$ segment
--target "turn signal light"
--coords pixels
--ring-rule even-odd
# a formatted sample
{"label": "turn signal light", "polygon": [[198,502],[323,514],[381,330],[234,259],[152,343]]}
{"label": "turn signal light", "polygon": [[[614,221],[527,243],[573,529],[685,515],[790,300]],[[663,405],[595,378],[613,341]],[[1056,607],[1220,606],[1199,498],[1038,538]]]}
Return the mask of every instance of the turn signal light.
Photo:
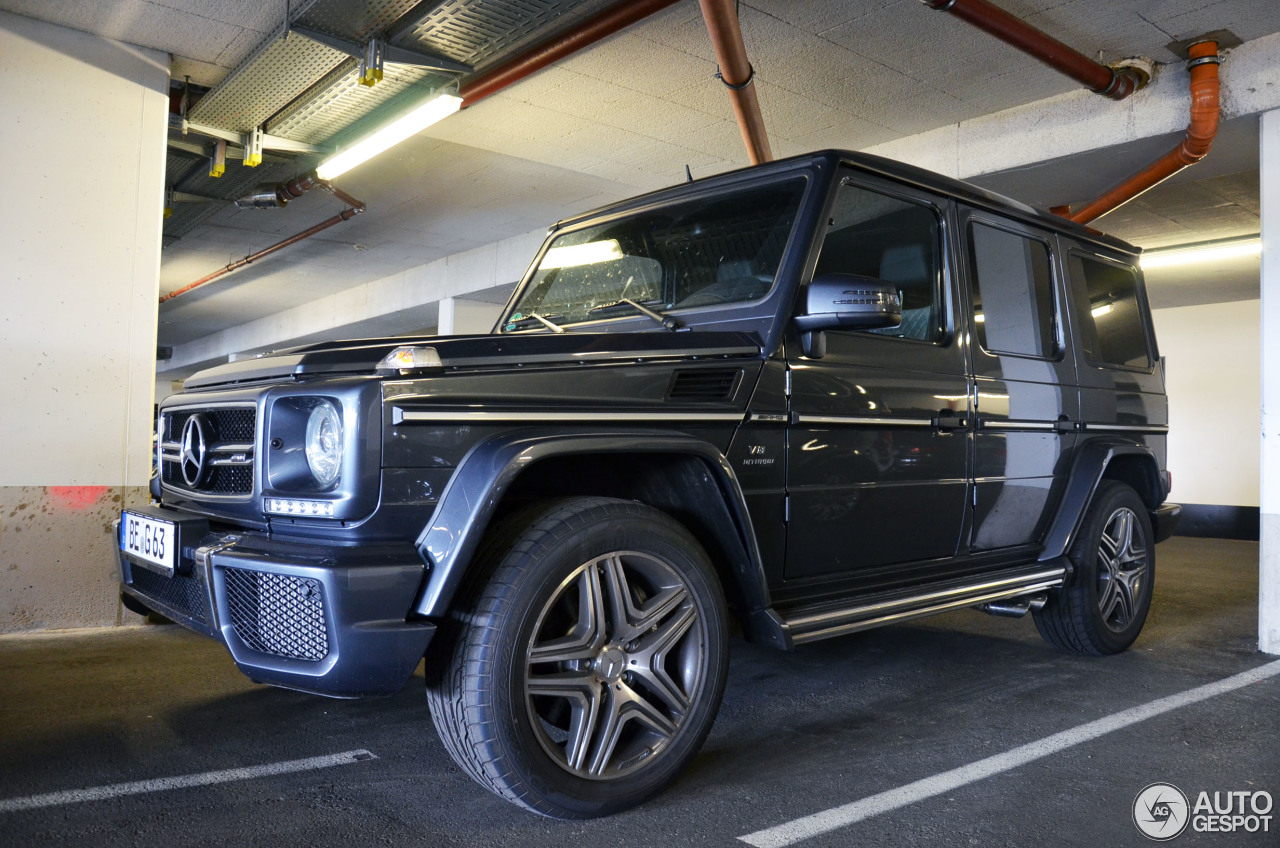
{"label": "turn signal light", "polygon": [[377,367],[381,369],[408,370],[431,367],[443,367],[442,361],[434,348],[421,346],[403,346],[395,349],[380,361]]}

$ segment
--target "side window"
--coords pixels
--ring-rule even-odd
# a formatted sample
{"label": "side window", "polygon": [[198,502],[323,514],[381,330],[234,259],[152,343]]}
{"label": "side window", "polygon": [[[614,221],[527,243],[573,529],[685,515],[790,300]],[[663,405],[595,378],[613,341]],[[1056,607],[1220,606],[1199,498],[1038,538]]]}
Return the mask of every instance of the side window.
{"label": "side window", "polygon": [[837,272],[873,277],[895,285],[903,295],[903,317],[899,326],[861,332],[935,342],[940,335],[941,319],[940,299],[939,220],[936,212],[927,206],[898,199],[846,183],[841,186],[832,209],[815,274]]}
{"label": "side window", "polygon": [[987,351],[1045,358],[1053,357],[1058,353],[1051,265],[1048,247],[1042,242],[974,221],[970,228],[973,309],[975,320],[974,332],[977,342]]}
{"label": "side window", "polygon": [[1151,367],[1145,327],[1138,298],[1136,273],[1130,268],[1080,256],[1072,256],[1070,264],[1080,315],[1080,322],[1088,359],[1098,363],[1146,370]]}

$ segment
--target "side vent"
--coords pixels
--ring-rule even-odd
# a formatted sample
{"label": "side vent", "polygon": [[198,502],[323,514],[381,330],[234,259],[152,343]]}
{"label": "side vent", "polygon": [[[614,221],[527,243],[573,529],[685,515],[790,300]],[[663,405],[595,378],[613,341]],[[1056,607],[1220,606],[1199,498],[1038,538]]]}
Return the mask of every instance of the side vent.
{"label": "side vent", "polygon": [[714,401],[727,400],[733,396],[742,372],[737,369],[719,369],[701,370],[677,371],[673,376],[667,397],[672,400]]}

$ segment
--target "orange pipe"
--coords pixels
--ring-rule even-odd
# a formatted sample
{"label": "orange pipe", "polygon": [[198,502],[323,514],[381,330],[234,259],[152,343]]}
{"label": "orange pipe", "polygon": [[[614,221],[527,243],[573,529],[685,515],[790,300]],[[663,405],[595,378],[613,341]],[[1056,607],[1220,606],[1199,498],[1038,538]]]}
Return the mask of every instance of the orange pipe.
{"label": "orange pipe", "polygon": [[731,103],[752,165],[770,161],[773,157],[753,80],[754,73],[747,56],[734,0],[699,0],[701,8],[720,70],[720,76],[729,91]]}
{"label": "orange pipe", "polygon": [[1113,69],[1094,60],[986,0],[920,0],[927,6],[935,10],[947,12],[1005,42],[1086,86],[1092,91],[1115,100],[1122,100],[1146,84],[1146,77],[1132,68]]}
{"label": "orange pipe", "polygon": [[309,174],[302,178],[281,185],[277,190],[295,198],[310,188],[317,185],[332,193],[350,207],[315,225],[270,246],[233,262],[189,284],[160,297],[158,302],[163,303],[288,247],[366,211],[365,204],[332,185]]}
{"label": "orange pipe", "polygon": [[1065,217],[1076,222],[1086,224],[1129,201],[1176,173],[1201,160],[1209,153],[1216,135],[1220,114],[1220,84],[1217,43],[1213,41],[1204,41],[1191,46],[1189,50],[1189,63],[1191,102],[1189,125],[1185,137],[1179,146],[1142,170],[1110,189],[1097,199]]}
{"label": "orange pipe", "polygon": [[623,0],[613,6],[503,64],[474,77],[460,87],[459,96],[463,98],[462,108],[466,108],[486,97],[548,66],[604,39],[673,4],[678,0]]}

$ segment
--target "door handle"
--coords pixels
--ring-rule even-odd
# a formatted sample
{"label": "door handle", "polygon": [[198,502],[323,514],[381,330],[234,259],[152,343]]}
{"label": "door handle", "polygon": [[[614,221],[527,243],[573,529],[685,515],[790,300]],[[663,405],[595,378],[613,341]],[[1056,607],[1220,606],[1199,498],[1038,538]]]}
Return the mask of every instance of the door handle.
{"label": "door handle", "polygon": [[951,410],[940,410],[938,414],[933,417],[932,421],[932,425],[939,430],[951,430],[964,428],[967,422],[965,418],[957,414]]}

